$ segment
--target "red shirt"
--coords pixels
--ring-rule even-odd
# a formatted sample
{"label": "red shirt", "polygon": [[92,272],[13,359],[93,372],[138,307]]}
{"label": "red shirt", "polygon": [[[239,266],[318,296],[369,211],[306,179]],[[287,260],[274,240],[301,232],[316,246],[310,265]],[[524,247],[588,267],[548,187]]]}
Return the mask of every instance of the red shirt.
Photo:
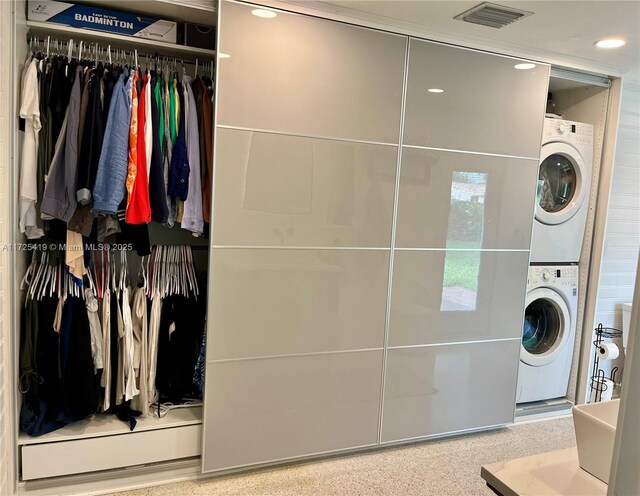
{"label": "red shirt", "polygon": [[145,122],[145,104],[146,86],[149,76],[145,74],[143,81],[142,88],[138,99],[137,114],[138,119],[137,146],[137,169],[132,193],[127,207],[125,219],[128,224],[145,224],[151,222],[151,213],[146,163]]}

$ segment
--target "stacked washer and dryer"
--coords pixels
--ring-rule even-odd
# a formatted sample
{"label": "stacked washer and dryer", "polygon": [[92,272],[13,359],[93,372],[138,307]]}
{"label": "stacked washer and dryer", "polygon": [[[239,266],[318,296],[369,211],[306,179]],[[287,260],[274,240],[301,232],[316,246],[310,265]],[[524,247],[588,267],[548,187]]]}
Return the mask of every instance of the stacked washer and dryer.
{"label": "stacked washer and dryer", "polygon": [[545,118],[537,192],[537,199],[531,245],[530,263],[517,392],[517,403],[551,400],[566,396],[571,369],[576,333],[578,299],[579,263],[585,231],[591,186],[593,151],[593,126],[587,124],[552,118]]}

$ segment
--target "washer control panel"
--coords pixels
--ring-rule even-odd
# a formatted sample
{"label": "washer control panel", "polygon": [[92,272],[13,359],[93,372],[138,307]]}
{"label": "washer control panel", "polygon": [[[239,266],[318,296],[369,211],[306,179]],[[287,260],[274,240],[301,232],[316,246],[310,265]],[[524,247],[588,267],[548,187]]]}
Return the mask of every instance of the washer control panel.
{"label": "washer control panel", "polygon": [[545,128],[544,135],[546,138],[553,137],[561,137],[570,141],[578,143],[592,145],[593,141],[593,125],[566,120],[546,118],[545,123]]}
{"label": "washer control panel", "polygon": [[565,265],[561,266],[530,266],[529,271],[528,286],[543,285],[556,286],[577,287],[578,283],[578,267],[574,265]]}

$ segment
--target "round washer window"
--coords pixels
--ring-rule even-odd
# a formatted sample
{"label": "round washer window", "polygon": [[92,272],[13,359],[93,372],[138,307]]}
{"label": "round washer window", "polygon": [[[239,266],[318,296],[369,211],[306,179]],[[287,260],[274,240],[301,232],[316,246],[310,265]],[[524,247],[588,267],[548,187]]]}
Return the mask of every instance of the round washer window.
{"label": "round washer window", "polygon": [[551,350],[560,338],[563,327],[563,319],[554,303],[549,300],[543,299],[536,299],[526,307],[523,331],[522,344],[526,351],[537,356]]}
{"label": "round washer window", "polygon": [[538,202],[544,210],[551,213],[555,213],[564,209],[571,201],[576,192],[577,186],[577,174],[573,163],[566,156],[559,154],[552,154],[545,159],[540,166],[538,185]]}

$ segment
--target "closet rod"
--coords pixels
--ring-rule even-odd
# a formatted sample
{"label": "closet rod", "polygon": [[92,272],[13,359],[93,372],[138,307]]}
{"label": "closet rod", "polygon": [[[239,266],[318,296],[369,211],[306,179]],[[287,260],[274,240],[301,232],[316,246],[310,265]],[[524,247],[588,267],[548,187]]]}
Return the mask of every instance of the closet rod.
{"label": "closet rod", "polygon": [[86,53],[85,58],[90,60],[95,57],[95,53],[96,47],[100,52],[101,56],[106,57],[109,49],[123,51],[126,57],[132,57],[136,49],[138,57],[152,60],[157,58],[175,62],[176,63],[193,65],[205,62],[211,63],[216,58],[206,56],[194,58],[186,58],[179,56],[163,55],[159,50],[153,53],[143,52],[135,48],[131,48],[131,44],[126,42],[127,48],[121,43],[101,43],[96,41],[90,42],[81,39],[65,38],[61,38],[52,36],[42,37],[29,32],[27,34],[27,42],[31,48],[33,42],[38,44],[39,51],[44,52],[57,52],[58,54],[65,55],[70,42],[73,42],[73,47],[76,51],[82,42],[83,46],[83,54]]}

